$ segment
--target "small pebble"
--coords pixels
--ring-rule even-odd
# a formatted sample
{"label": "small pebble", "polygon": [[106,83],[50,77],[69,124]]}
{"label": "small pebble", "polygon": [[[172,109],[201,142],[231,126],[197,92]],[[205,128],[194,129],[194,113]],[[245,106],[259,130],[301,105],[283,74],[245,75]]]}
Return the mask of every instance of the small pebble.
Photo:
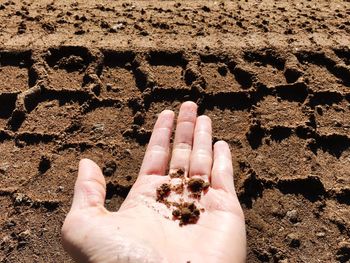
{"label": "small pebble", "polygon": [[316,236],[319,238],[325,237],[326,235],[326,233],[324,232],[320,232],[316,233]]}
{"label": "small pebble", "polygon": [[298,213],[297,210],[293,209],[294,210],[291,210],[286,213],[286,217],[289,221],[293,223],[297,223],[299,221],[298,217]]}
{"label": "small pebble", "polygon": [[103,169],[103,174],[106,176],[111,176],[115,173],[117,166],[115,162],[113,161],[107,161],[104,166]]}
{"label": "small pebble", "polygon": [[286,240],[289,244],[290,247],[296,248],[300,246],[300,240],[297,234],[293,233],[291,233],[287,235]]}
{"label": "small pebble", "polygon": [[94,125],[92,129],[94,131],[92,132],[98,133],[102,133],[104,130],[104,124],[98,123]]}

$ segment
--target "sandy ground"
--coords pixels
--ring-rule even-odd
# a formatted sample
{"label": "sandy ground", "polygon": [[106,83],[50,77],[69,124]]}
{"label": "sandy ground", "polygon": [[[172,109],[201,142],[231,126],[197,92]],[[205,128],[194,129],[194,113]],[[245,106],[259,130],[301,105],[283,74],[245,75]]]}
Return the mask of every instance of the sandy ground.
{"label": "sandy ground", "polygon": [[0,228],[0,262],[72,262],[60,246],[60,229],[71,202],[78,160],[87,156],[103,167],[114,162],[116,171],[107,175],[107,208],[117,210],[136,178],[157,113],[166,108],[178,110],[180,103],[186,100],[197,101],[200,113],[208,114],[213,120],[215,140],[223,139],[229,141],[234,157],[235,185],[246,216],[248,243],[248,262],[349,262],[350,258],[350,45],[350,4],[346,1],[323,2],[241,1],[234,3],[199,1],[93,1],[22,1],[0,1]]}

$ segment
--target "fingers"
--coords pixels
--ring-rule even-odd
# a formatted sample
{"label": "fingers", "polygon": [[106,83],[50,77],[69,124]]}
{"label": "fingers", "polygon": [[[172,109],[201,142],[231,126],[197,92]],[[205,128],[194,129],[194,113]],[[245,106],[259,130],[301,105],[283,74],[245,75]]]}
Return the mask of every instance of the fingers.
{"label": "fingers", "polygon": [[80,209],[101,205],[104,206],[106,191],[106,183],[102,173],[98,165],[92,161],[88,159],[82,159],[79,164],[78,176],[75,184],[73,201],[71,210]]}
{"label": "fingers", "polygon": [[214,189],[221,189],[231,193],[235,194],[233,179],[233,172],[231,152],[227,143],[223,141],[217,141],[214,146],[214,161],[212,171],[211,184]]}
{"label": "fingers", "polygon": [[189,171],[189,165],[192,147],[193,139],[193,134],[195,126],[197,113],[197,105],[193,102],[189,101],[182,104],[179,112],[179,116],[178,116],[176,129],[173,148],[172,154],[172,158],[170,164],[170,171],[175,169],[179,169],[181,168],[186,170],[184,171]]}
{"label": "fingers", "polygon": [[212,130],[211,119],[204,115],[198,117],[196,123],[194,133],[194,139],[190,165],[190,176],[193,176],[197,175],[206,177],[209,179],[211,173],[212,163]]}
{"label": "fingers", "polygon": [[164,110],[159,116],[154,127],[143,161],[140,171],[140,175],[164,175],[168,164],[169,156],[169,151],[170,139],[172,131],[174,118],[174,113],[169,110]]}

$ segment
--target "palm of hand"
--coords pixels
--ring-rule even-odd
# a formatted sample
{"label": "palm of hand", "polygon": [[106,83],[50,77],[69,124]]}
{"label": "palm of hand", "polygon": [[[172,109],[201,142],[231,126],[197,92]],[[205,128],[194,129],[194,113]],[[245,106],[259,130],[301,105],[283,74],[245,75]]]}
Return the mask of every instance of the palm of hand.
{"label": "palm of hand", "polygon": [[[189,174],[211,176],[211,186],[196,202],[199,207],[204,208],[197,223],[180,226],[178,220],[174,220],[171,216],[171,209],[163,204],[157,201],[156,190],[161,184],[171,182],[170,176],[164,176],[166,164],[163,163],[168,157],[163,155],[167,153],[158,147],[168,148],[167,142],[170,135],[159,137],[156,125],[146,153],[139,177],[118,212],[109,212],[104,208],[103,203],[105,196],[105,183],[99,167],[91,161],[85,160],[81,161],[72,208],[66,219],[62,230],[64,245],[67,251],[79,262],[243,262],[245,258],[245,236],[244,217],[233,187],[233,183],[229,184],[227,174],[231,173],[232,165],[225,160],[226,156],[217,154],[221,151],[227,154],[227,149],[224,143],[218,143],[214,149],[214,165],[208,173],[200,172],[202,164],[195,158],[179,158],[174,151],[170,165],[170,169],[179,168],[183,165]],[[195,106],[187,103],[181,108],[179,118],[189,112],[189,108]],[[166,125],[161,115],[157,121],[159,130],[163,132]],[[185,193],[182,197],[187,201],[193,201]],[[180,133],[182,128],[178,125],[176,133]],[[215,165],[215,149],[218,157]],[[174,146],[179,137],[175,135]],[[217,174],[214,180],[213,174]],[[160,137],[165,140],[159,141]]]}

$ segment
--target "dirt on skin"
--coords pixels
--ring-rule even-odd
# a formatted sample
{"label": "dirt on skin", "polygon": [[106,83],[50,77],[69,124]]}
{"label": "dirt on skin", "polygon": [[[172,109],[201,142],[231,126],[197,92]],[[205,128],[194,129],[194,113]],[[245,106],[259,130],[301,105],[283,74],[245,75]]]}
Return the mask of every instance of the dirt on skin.
{"label": "dirt on skin", "polygon": [[247,262],[348,262],[350,258],[350,46],[349,2],[345,1],[235,1],[231,2],[211,1],[60,1],[7,0],[0,3],[0,204],[0,262],[73,262],[61,247],[60,228],[71,204],[78,160],[85,157],[93,159],[103,168],[107,183],[107,207],[114,211],[119,207],[136,179],[151,130],[159,112],[167,108],[177,111],[182,101],[192,100],[199,104],[199,114],[205,114],[212,118],[214,140],[225,139],[230,145],[233,155],[235,187],[246,216],[248,248]]}
{"label": "dirt on skin", "polygon": [[190,193],[193,198],[198,199],[201,197],[202,192],[204,192],[209,188],[210,184],[209,182],[205,182],[203,179],[199,178],[190,178],[187,183],[187,187]]}
{"label": "dirt on skin", "polygon": [[171,191],[171,186],[167,183],[165,183],[161,185],[156,189],[156,197],[158,198],[156,198],[158,202],[164,202],[166,197],[168,197]]}
{"label": "dirt on skin", "polygon": [[[201,178],[189,178],[185,176],[184,169],[178,169],[178,170],[170,172],[169,177],[169,183],[164,183],[159,186],[156,190],[156,201],[165,205],[171,212],[174,220],[179,220],[179,226],[183,226],[189,224],[195,224],[199,220],[201,211],[205,212],[203,208],[198,207],[198,202],[203,194],[205,194],[211,183],[205,181]],[[175,182],[171,179],[181,179]],[[183,190],[188,189],[188,192]],[[171,217],[166,216],[167,219]]]}
{"label": "dirt on skin", "polygon": [[200,216],[200,211],[195,204],[196,203],[190,202],[192,203],[186,202],[185,202],[178,204],[178,207],[174,210],[173,210],[172,214],[175,220],[179,220],[179,225],[182,226],[189,224],[194,224],[199,220]]}

